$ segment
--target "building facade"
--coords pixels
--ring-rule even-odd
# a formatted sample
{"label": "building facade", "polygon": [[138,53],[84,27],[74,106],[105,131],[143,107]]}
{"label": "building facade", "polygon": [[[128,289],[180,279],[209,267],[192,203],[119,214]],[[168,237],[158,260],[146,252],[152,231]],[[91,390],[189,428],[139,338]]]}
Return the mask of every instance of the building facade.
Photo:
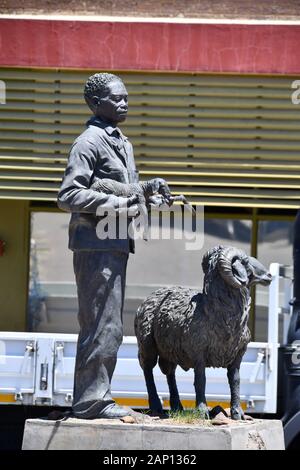
{"label": "building facade", "polygon": [[[130,110],[128,119],[122,128],[133,144],[141,181],[160,175],[167,180],[174,194],[184,194],[193,205],[205,207],[205,247],[217,243],[234,244],[257,256],[266,264],[272,261],[290,264],[292,257],[292,225],[299,204],[300,126],[297,93],[300,65],[298,49],[300,42],[300,25],[295,21],[212,21],[185,19],[122,18],[108,19],[65,17],[55,18],[2,16],[0,20],[0,77],[4,98],[0,106],[0,241],[5,242],[0,262],[0,329],[5,330],[22,330],[35,327],[36,323],[28,318],[28,304],[44,297],[38,292],[44,282],[53,297],[74,297],[70,258],[64,259],[61,254],[67,252],[66,241],[61,233],[66,233],[67,219],[56,207],[56,197],[72,141],[83,129],[89,113],[82,96],[83,85],[88,76],[98,71],[110,71],[122,77],[128,89]],[[180,252],[177,245],[151,244],[143,248],[128,273],[129,285],[136,286],[133,298],[139,300],[138,286],[151,287],[169,282],[197,286],[202,252],[196,254]],[[156,255],[161,262],[160,272],[144,269],[145,259],[154,260]],[[64,304],[64,310],[75,308],[71,301]],[[68,295],[59,294],[58,288],[64,290],[71,289]],[[252,330],[257,326],[252,316]]]}

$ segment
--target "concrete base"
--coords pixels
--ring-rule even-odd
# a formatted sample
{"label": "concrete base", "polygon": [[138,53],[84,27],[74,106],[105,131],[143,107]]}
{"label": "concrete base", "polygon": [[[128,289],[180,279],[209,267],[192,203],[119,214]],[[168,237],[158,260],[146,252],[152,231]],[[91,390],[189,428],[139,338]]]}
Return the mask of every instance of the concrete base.
{"label": "concrete base", "polygon": [[265,450],[284,449],[284,438],[281,420],[259,420],[240,422],[228,425],[213,426],[177,425],[166,425],[161,421],[148,424],[126,424],[118,420],[84,420],[69,418],[65,421],[52,421],[40,419],[30,419],[26,421],[22,449],[27,450],[156,450],[217,450],[260,449]]}

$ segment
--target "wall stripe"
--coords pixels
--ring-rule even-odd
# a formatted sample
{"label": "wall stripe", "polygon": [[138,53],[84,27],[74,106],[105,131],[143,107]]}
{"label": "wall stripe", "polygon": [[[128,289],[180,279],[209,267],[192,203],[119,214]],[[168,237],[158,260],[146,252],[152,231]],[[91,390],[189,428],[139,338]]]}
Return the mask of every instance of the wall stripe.
{"label": "wall stripe", "polygon": [[300,24],[224,24],[147,22],[142,20],[118,22],[110,21],[59,20],[0,18],[0,66],[8,66],[72,68],[88,68],[104,70],[141,70],[217,72],[300,74],[300,64],[298,52],[300,40]]}

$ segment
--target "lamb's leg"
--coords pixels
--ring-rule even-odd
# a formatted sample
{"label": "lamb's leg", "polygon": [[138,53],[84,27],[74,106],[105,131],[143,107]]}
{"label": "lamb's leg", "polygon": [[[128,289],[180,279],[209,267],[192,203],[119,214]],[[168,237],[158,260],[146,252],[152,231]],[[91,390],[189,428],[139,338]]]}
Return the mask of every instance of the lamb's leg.
{"label": "lamb's leg", "polygon": [[234,420],[239,420],[244,419],[244,414],[242,409],[240,405],[240,374],[239,372],[241,359],[239,357],[233,364],[228,367],[227,371],[227,375],[231,393],[231,402],[230,406],[231,414],[231,418]]}
{"label": "lamb's leg", "polygon": [[205,419],[209,419],[209,413],[208,408],[206,402],[205,394],[206,380],[205,371],[205,367],[203,363],[198,363],[195,367],[195,371],[194,384],[196,395],[196,406],[197,408],[201,413]]}
{"label": "lamb's leg", "polygon": [[151,365],[146,365],[144,364],[143,370],[147,389],[149,402],[149,407],[152,413],[163,414],[163,410],[161,402],[158,396],[156,386],[154,381],[153,372],[153,366]]}

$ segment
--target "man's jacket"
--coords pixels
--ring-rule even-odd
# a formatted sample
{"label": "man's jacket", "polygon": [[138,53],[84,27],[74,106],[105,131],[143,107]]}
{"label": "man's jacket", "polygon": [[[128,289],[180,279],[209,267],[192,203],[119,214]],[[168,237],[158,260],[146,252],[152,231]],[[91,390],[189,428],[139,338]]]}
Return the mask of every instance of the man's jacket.
{"label": "man's jacket", "polygon": [[74,142],[70,151],[68,162],[58,196],[58,206],[62,209],[72,213],[69,228],[69,249],[74,250],[98,250],[128,252],[134,252],[134,241],[128,237],[124,239],[101,239],[97,237],[96,226],[100,219],[96,215],[97,207],[102,206],[113,209],[116,205],[116,196],[97,192],[90,189],[94,177],[101,178],[107,178],[124,183],[131,183],[138,182],[138,175],[135,165],[132,146],[128,139],[121,133],[120,129],[111,126],[96,117],[92,117],[87,123],[87,128]]}

